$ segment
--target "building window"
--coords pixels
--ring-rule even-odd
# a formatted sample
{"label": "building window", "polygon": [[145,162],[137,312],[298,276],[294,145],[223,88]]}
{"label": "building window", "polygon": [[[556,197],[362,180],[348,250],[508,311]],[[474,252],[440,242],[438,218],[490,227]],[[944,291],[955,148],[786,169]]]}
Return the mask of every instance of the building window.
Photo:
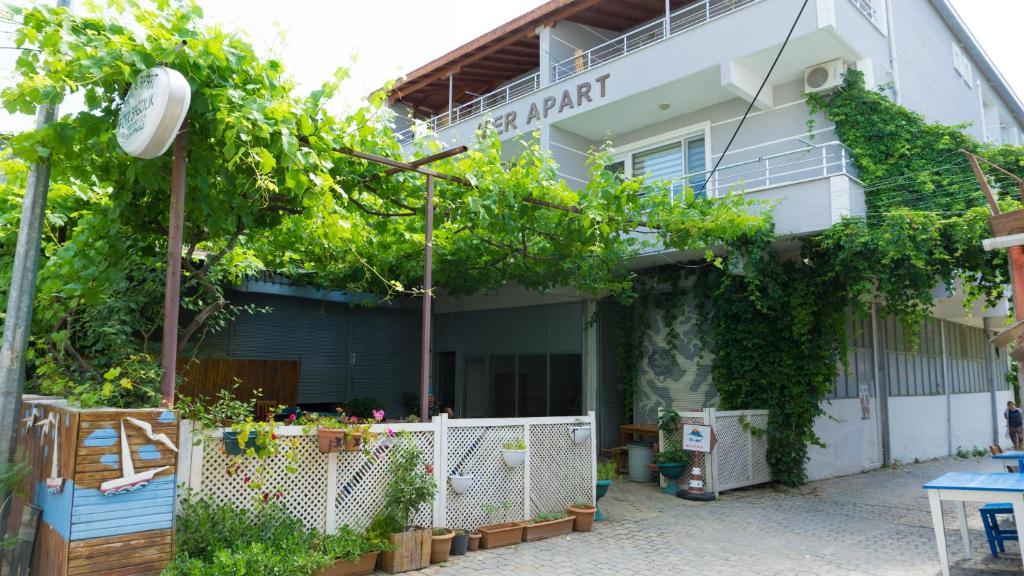
{"label": "building window", "polygon": [[953,60],[953,65],[955,70],[968,86],[971,87],[973,82],[973,75],[971,63],[959,45],[954,42],[952,46]]}
{"label": "building window", "polygon": [[697,197],[703,197],[706,166],[705,139],[704,134],[696,134],[631,153],[621,160],[609,165],[610,171],[632,177],[645,176],[648,181],[671,181],[671,192],[673,199],[683,191],[684,184],[692,188]]}

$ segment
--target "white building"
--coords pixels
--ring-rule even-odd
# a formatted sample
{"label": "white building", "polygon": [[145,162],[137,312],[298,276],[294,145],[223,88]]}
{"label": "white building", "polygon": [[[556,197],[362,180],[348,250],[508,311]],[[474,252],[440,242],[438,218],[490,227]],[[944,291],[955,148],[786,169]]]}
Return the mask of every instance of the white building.
{"label": "white building", "polygon": [[[492,122],[514,155],[513,137],[536,130],[569,185],[585,184],[587,149],[609,139],[625,173],[702,183],[747,108],[801,6],[800,0],[578,0],[550,2],[409,73],[395,88],[391,104],[401,118],[400,139],[408,152],[419,137],[470,145],[480,122]],[[826,229],[845,215],[864,215],[864,196],[847,149],[835,138],[833,125],[820,116],[808,141],[806,93],[835,85],[846,67],[862,70],[869,86],[890,85],[893,99],[936,122],[971,124],[967,131],[981,141],[1020,144],[1024,108],[946,0],[810,0],[770,80],[707,189],[718,195],[742,181],[749,196],[780,201],[774,214],[780,235],[809,234]],[[869,321],[851,321],[851,371],[839,377],[827,411],[839,421],[822,418],[817,428],[829,449],[812,448],[809,476],[818,478],[870,469],[888,461],[945,456],[958,448],[1005,442],[1001,413],[1010,394],[1004,379],[1006,362],[987,340],[1008,309],[964,311],[958,300],[943,293],[922,333],[920,352],[907,352],[899,322],[876,315]],[[598,304],[570,292],[539,294],[511,289],[461,300],[440,298],[434,339],[435,385],[453,398],[459,416],[520,416],[597,409],[603,444],[614,445],[623,402],[610,356],[610,315]],[[684,344],[671,351],[658,348],[660,334],[650,334],[634,414],[637,421],[651,421],[660,406],[699,408],[716,404],[708,363],[697,364],[692,313],[680,315]],[[661,253],[642,257],[635,266],[646,266],[673,255]],[[586,328],[583,318],[599,308],[597,327]]]}

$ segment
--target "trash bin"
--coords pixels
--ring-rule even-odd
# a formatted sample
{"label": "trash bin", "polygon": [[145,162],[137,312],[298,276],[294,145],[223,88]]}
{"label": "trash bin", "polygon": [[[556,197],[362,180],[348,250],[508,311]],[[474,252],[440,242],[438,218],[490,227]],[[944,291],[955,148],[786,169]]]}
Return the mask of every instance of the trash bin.
{"label": "trash bin", "polygon": [[653,451],[652,447],[641,444],[627,444],[628,454],[629,470],[628,474],[631,481],[638,482],[652,482],[652,473],[648,466],[653,463]]}

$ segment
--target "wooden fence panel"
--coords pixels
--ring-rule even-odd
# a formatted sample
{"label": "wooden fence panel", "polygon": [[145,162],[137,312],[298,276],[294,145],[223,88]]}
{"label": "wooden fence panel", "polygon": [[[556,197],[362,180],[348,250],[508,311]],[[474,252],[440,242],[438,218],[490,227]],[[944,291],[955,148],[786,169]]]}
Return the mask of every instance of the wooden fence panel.
{"label": "wooden fence panel", "polygon": [[271,401],[290,406],[296,404],[300,375],[301,362],[296,360],[230,359],[216,358],[199,358],[179,360],[178,372],[184,380],[178,389],[178,393],[191,397],[204,396],[213,399],[221,389],[230,389],[236,379],[240,382],[234,394],[241,400],[251,399],[257,389],[262,390],[261,399]]}

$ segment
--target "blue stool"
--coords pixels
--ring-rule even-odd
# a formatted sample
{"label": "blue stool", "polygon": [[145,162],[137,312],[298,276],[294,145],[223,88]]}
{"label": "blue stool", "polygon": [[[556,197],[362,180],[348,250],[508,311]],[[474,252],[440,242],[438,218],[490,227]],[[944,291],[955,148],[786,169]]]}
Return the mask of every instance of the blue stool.
{"label": "blue stool", "polygon": [[998,522],[997,515],[1013,515],[1013,509],[1012,504],[1008,503],[991,503],[984,506],[980,509],[981,517],[988,542],[993,557],[998,558],[1000,552],[1005,552],[1004,542],[1009,541],[1019,541],[1018,537],[1018,533],[1016,529],[1000,529]]}

